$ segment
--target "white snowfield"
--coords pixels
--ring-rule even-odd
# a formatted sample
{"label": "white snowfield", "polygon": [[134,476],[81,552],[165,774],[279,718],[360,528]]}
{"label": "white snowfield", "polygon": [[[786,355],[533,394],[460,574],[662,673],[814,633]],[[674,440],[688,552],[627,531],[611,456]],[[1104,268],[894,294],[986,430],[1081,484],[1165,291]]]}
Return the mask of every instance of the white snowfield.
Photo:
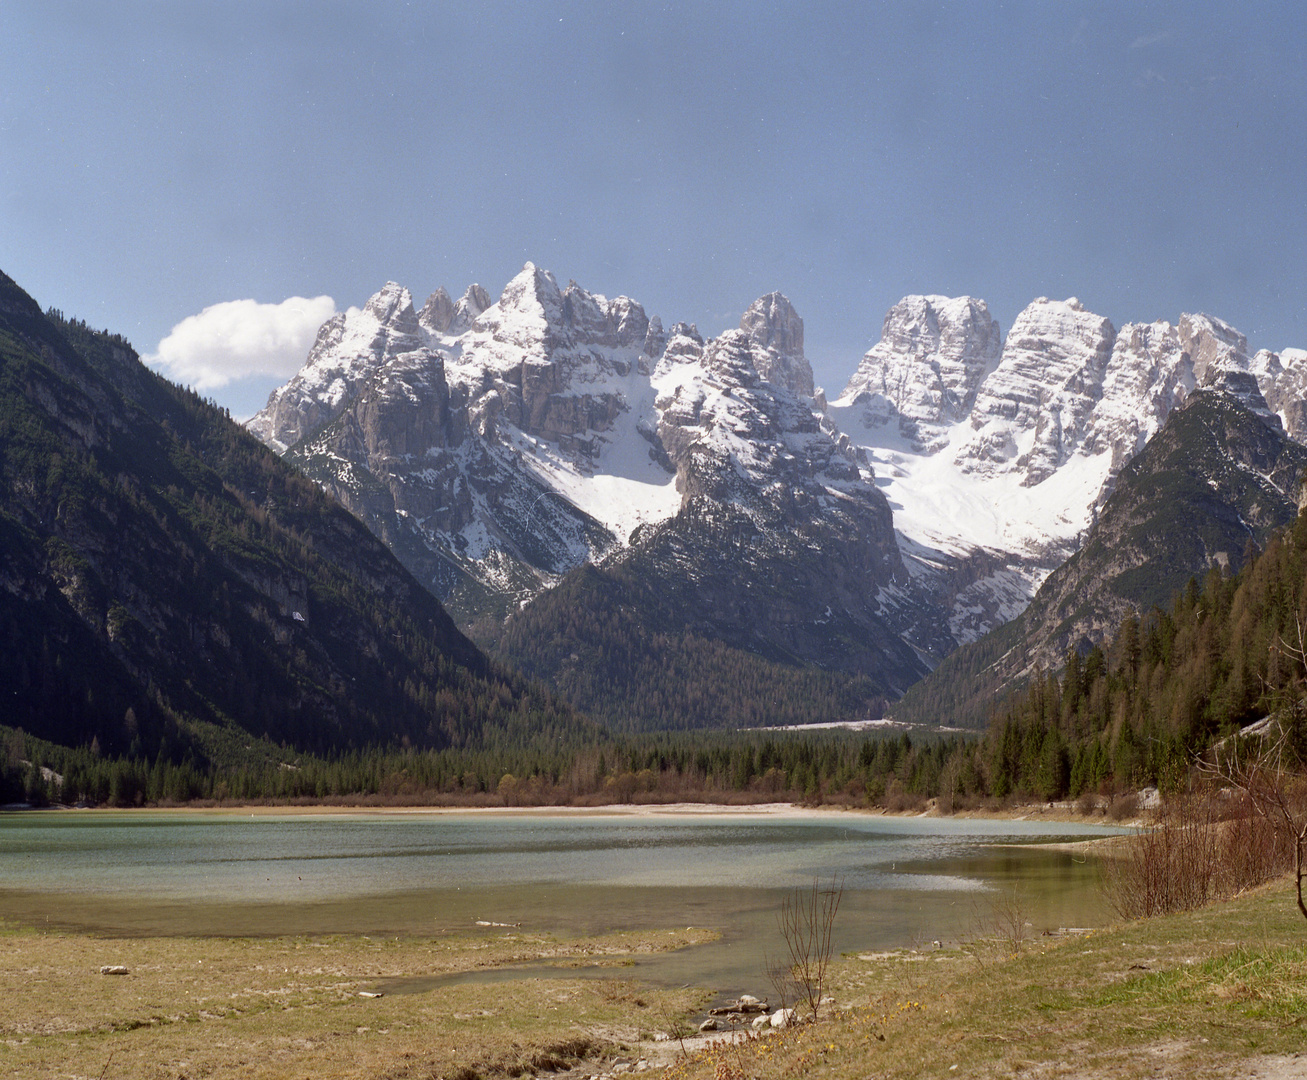
{"label": "white snowfield", "polygon": [[[1205,314],[1116,328],[1075,300],[1036,299],[1018,316],[1005,339],[982,299],[910,295],[887,313],[880,342],[867,353],[841,395],[828,405],[803,354],[803,322],[778,292],[751,305],[737,329],[707,343],[683,323],[667,331],[632,299],[591,294],[528,263],[495,302],[476,284],[455,304],[442,287],[415,313],[409,291],[394,283],[324,324],[303,367],[247,425],[279,452],[332,421],[389,364],[417,365],[448,385],[450,408],[464,410],[466,434],[441,436],[475,440],[540,486],[534,504],[550,495],[604,526],[621,551],[638,530],[674,517],[686,495],[687,462],[696,454],[728,466],[749,502],[818,486],[817,514],[872,482],[887,497],[908,580],[881,589],[885,611],[918,603],[962,561],[984,555],[986,568],[961,589],[937,588],[952,606],[945,619],[959,645],[1020,612],[1045,576],[1075,551],[1121,469],[1196,387],[1221,388],[1300,440],[1307,431],[1307,350],[1249,354],[1242,334]],[[504,572],[505,559],[522,559],[485,496],[477,515],[461,528],[461,539],[426,527],[428,543],[457,548],[463,564],[485,562],[484,579],[538,590],[557,578],[539,573],[531,586]],[[598,556],[593,545],[573,538],[551,565],[564,567]],[[534,505],[514,509],[530,523]],[[365,467],[341,460],[340,470]]]}

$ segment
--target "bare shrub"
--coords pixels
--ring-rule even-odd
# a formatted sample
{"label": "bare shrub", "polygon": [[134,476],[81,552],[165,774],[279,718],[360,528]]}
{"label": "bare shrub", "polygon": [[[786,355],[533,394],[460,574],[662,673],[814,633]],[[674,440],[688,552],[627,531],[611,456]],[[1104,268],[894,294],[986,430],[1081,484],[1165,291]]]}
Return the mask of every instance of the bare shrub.
{"label": "bare shrub", "polygon": [[1027,898],[1016,886],[991,895],[986,901],[973,903],[969,938],[963,944],[963,950],[982,966],[992,960],[1017,955],[1030,935],[1030,926]]}
{"label": "bare shrub", "polygon": [[1135,818],[1139,813],[1139,803],[1138,796],[1134,793],[1128,793],[1112,800],[1108,809],[1108,816],[1114,821],[1118,822]]}
{"label": "bare shrub", "polygon": [[[1283,714],[1271,716],[1212,746],[1207,760],[1199,764],[1200,771],[1219,782],[1229,784],[1245,798],[1254,811],[1290,844],[1298,910],[1307,919],[1307,902],[1304,898],[1303,882],[1307,874],[1307,697],[1294,702]],[[1276,649],[1307,671],[1307,627],[1297,623],[1298,645],[1290,645],[1281,639]]]}
{"label": "bare shrub", "polygon": [[887,811],[896,813],[921,811],[926,805],[927,801],[925,796],[919,793],[905,790],[898,778],[893,778],[880,802]]}
{"label": "bare shrub", "polygon": [[1118,854],[1103,861],[1102,883],[1108,901],[1121,917],[1137,918],[1197,908],[1273,878],[1292,866],[1292,853],[1271,824],[1255,812],[1247,800],[1232,802],[1217,795],[1192,794],[1167,800],[1155,824],[1127,840]]}
{"label": "bare shrub", "polygon": [[844,889],[843,879],[832,878],[829,886],[823,888],[815,877],[810,889],[797,888],[782,903],[778,923],[790,956],[790,971],[799,1000],[806,1002],[815,1020],[819,1010],[832,950],[832,930]]}
{"label": "bare shrub", "polygon": [[1011,950],[1011,954],[1019,953],[1029,934],[1028,904],[1025,897],[1015,885],[1011,890],[1003,890],[990,904],[989,925],[992,933]]}
{"label": "bare shrub", "polygon": [[765,974],[774,991],[779,1009],[783,1011],[788,1009],[791,1001],[795,999],[797,989],[792,966],[783,962],[773,961],[768,955],[764,953],[764,966]]}

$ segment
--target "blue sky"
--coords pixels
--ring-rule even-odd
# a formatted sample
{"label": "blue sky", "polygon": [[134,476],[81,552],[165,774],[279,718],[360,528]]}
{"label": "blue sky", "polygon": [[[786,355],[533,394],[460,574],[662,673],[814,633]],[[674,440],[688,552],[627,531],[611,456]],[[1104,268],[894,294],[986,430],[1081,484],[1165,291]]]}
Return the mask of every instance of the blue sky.
{"label": "blue sky", "polygon": [[410,287],[418,304],[441,283],[456,296],[475,280],[495,295],[528,259],[604,295],[629,294],[666,322],[689,320],[711,335],[733,325],[753,298],[778,288],[805,319],[807,352],[820,383],[837,392],[878,334],[886,309],[906,293],[983,296],[1003,327],[1035,296],[1076,297],[1117,324],[1208,310],[1243,330],[1254,348],[1307,347],[1307,16],[1301,3],[580,3],[539,0],[529,3],[73,3],[0,0],[0,267],[41,302],[124,334],[147,356],[184,320],[215,309],[174,336],[176,374],[245,416],[304,358],[305,338],[324,311],[360,304],[390,278]]}

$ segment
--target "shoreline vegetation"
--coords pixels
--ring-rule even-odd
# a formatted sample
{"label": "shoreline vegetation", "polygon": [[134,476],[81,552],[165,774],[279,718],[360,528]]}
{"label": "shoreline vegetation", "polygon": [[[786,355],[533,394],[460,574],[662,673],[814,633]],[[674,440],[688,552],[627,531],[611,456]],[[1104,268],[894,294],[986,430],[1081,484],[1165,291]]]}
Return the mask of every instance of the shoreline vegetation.
{"label": "shoreline vegetation", "polygon": [[1120,785],[1108,774],[1075,789],[1040,792],[1010,787],[1001,795],[957,787],[951,761],[980,751],[975,735],[911,733],[724,731],[617,736],[600,745],[478,750],[350,752],[328,760],[272,746],[246,747],[247,755],[260,763],[227,767],[157,757],[154,761],[100,757],[94,747],[69,749],[0,726],[9,763],[0,765],[0,810],[21,805],[130,808],[296,806],[390,809],[595,808],[696,805],[750,807],[777,804],[890,813],[994,816],[1017,812],[1067,812],[1068,806],[1083,819],[1097,814],[1116,822],[1136,818],[1150,796],[1141,784]]}

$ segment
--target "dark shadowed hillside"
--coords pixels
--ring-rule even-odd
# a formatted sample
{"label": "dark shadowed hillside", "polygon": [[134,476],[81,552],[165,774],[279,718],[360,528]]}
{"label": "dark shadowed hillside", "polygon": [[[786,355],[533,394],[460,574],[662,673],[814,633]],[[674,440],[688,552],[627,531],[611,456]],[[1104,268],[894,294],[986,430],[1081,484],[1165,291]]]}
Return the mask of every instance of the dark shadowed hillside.
{"label": "dark shadowed hillside", "polygon": [[64,745],[95,743],[106,754],[238,753],[255,736],[316,751],[399,742],[439,747],[474,741],[487,725],[536,729],[562,721],[546,700],[499,672],[454,626],[439,604],[365,527],[215,407],[146,370],[126,341],[40,309],[11,279],[0,278],[0,721]]}

